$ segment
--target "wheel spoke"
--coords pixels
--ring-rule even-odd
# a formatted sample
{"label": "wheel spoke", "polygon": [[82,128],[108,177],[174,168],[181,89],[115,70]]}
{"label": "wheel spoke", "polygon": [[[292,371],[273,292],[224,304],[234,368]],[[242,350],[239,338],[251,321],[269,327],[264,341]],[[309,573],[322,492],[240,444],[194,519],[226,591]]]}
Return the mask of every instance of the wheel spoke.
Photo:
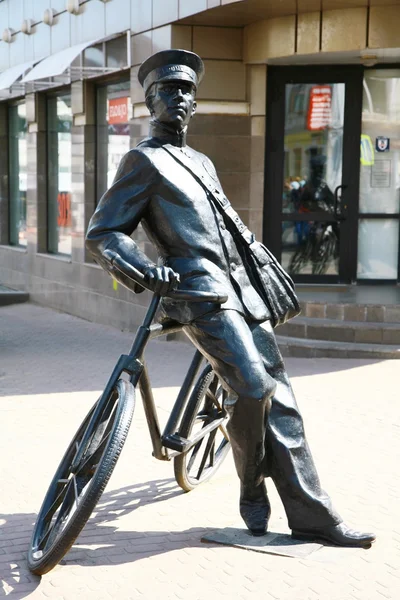
{"label": "wheel spoke", "polygon": [[91,435],[91,437],[88,442],[87,447],[82,458],[84,460],[87,454],[93,454],[95,448],[97,448],[102,439],[107,433],[109,431],[110,421],[112,424],[113,421],[111,417],[113,410],[115,406],[115,397],[111,395],[103,409],[103,411],[99,418],[96,428]]}
{"label": "wheel spoke", "polygon": [[219,427],[219,428],[223,435],[225,439],[229,442],[229,436],[226,428],[224,424],[221,424]]}
{"label": "wheel spoke", "polygon": [[217,428],[210,433],[202,460],[200,465],[198,471],[196,478],[200,480],[202,474],[208,457],[210,453],[212,447],[214,443],[215,437],[217,432]]}
{"label": "wheel spoke", "polygon": [[47,544],[51,545],[56,537],[58,532],[62,525],[66,515],[70,512],[73,504],[77,502],[76,497],[76,487],[75,477],[73,476],[65,487],[65,492],[62,504],[59,512],[53,524],[50,524],[49,529],[38,546],[39,549],[43,550]]}
{"label": "wheel spoke", "polygon": [[[113,404],[110,411],[110,401],[104,410],[108,412],[107,421],[104,421],[94,434],[92,439],[88,446],[87,450],[83,456],[82,461],[78,467],[76,475],[83,476],[87,475],[90,470],[88,466],[94,467],[93,466],[92,462],[97,461],[95,464],[96,465],[102,453],[106,442],[108,439],[111,433],[114,421],[112,417],[112,410],[115,405]],[[102,416],[104,418],[104,412]]]}
{"label": "wheel spoke", "polygon": [[215,462],[215,437],[214,435],[214,440],[211,447],[210,452],[210,467],[213,467]]}
{"label": "wheel spoke", "polygon": [[87,476],[97,465],[104,450],[104,448],[109,438],[111,432],[108,432],[106,436],[102,440],[97,448],[89,457],[85,456],[85,461],[79,465],[79,467],[76,473],[77,477]]}
{"label": "wheel spoke", "polygon": [[[52,518],[56,511],[63,501],[65,497],[68,487],[68,485],[64,485],[64,486],[43,518],[44,528],[44,533],[41,538],[38,547],[39,549],[43,548],[51,531],[51,522]],[[69,480],[61,480],[62,483],[67,483]]]}
{"label": "wheel spoke", "polygon": [[194,446],[193,451],[189,460],[187,467],[187,471],[190,472],[191,469],[197,456],[199,450],[202,444],[203,440],[203,438]]}

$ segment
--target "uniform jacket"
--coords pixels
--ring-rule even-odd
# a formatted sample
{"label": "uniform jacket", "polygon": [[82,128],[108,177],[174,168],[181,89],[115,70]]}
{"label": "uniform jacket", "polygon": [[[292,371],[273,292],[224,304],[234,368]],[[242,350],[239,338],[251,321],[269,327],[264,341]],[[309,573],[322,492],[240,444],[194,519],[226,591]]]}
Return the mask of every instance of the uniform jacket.
{"label": "uniform jacket", "polygon": [[[141,222],[149,238],[155,245],[162,261],[180,275],[179,289],[210,291],[228,295],[228,301],[222,305],[222,309],[234,309],[253,319],[261,321],[269,318],[268,309],[256,289],[251,269],[217,205],[218,200],[229,206],[212,163],[206,156],[186,146],[185,133],[178,134],[158,124],[153,124],[150,137],[126,154],[120,164],[113,184],[101,199],[90,222],[86,238],[87,247],[101,265],[123,284],[137,292],[141,289],[114,269],[103,256],[103,251],[110,249],[115,251],[126,261],[142,271],[155,265],[140,249],[130,236]],[[215,309],[215,304],[178,302],[164,297],[163,308],[167,316],[185,324]],[[182,156],[187,166],[175,160],[169,151]]]}

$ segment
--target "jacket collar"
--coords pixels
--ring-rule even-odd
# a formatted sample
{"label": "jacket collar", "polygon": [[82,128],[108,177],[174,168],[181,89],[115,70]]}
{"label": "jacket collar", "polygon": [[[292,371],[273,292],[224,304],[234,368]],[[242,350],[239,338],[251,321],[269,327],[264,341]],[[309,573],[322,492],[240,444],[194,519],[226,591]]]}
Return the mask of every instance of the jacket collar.
{"label": "jacket collar", "polygon": [[164,144],[170,144],[177,147],[181,148],[186,146],[187,127],[180,131],[176,131],[175,129],[164,124],[154,119],[150,120],[150,136],[158,139]]}

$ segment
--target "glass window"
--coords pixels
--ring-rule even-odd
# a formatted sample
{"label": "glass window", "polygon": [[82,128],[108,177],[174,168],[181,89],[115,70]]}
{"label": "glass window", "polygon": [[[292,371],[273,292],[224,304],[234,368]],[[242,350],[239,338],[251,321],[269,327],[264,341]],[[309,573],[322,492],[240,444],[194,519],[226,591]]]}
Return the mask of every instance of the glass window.
{"label": "glass window", "polygon": [[[400,69],[375,69],[366,71],[364,81],[362,117],[361,159],[360,172],[360,213],[383,213],[387,214],[400,212]],[[368,155],[367,149],[371,150]]]}
{"label": "glass window", "polygon": [[303,220],[299,221],[282,221],[282,266],[292,275],[338,275],[339,263],[339,228],[337,222],[311,221]]}
{"label": "glass window", "polygon": [[357,275],[359,279],[397,279],[398,263],[399,233],[399,221],[394,219],[360,219],[358,233],[358,260]]}
{"label": "glass window", "polygon": [[[399,222],[397,216],[400,212],[400,69],[367,69],[365,73],[363,84],[362,127],[360,165],[360,193],[358,243],[358,263],[357,274],[359,279],[397,279],[398,271],[399,241]],[[382,218],[383,214],[388,218]],[[369,213],[370,218],[366,218]]]}
{"label": "glass window", "polygon": [[345,88],[343,83],[333,84],[286,84],[286,102],[284,140],[285,150],[283,212],[327,212],[332,213],[334,204],[334,190],[341,184],[342,174],[342,158]]}
{"label": "glass window", "polygon": [[111,40],[106,43],[106,66],[114,68],[122,68],[127,67],[127,40],[126,36],[122,36],[115,39]]}
{"label": "glass window", "polygon": [[129,123],[132,117],[132,106],[130,96],[130,81],[126,81],[118,83],[102,86],[97,89],[97,196],[98,200],[112,184],[120,161],[130,148],[130,127]]}
{"label": "glass window", "polygon": [[26,204],[27,182],[27,132],[26,109],[25,102],[17,105],[13,105],[9,107],[9,194],[10,201],[9,208],[9,234],[10,244],[23,246],[27,246],[26,229]]}
{"label": "glass window", "polygon": [[47,110],[48,126],[47,140],[48,144],[48,252],[71,255],[72,244],[71,231],[71,196],[72,188],[71,184],[72,166],[71,141],[72,119],[71,94],[48,96]]}
{"label": "glass window", "polygon": [[293,217],[282,222],[282,264],[291,275],[333,276],[339,277],[339,260],[340,230],[337,222],[332,219],[335,209],[335,191],[342,181],[342,163],[345,93],[345,83],[330,83],[320,84],[302,83],[300,84],[287,84],[285,89],[284,174],[282,202],[282,213]]}

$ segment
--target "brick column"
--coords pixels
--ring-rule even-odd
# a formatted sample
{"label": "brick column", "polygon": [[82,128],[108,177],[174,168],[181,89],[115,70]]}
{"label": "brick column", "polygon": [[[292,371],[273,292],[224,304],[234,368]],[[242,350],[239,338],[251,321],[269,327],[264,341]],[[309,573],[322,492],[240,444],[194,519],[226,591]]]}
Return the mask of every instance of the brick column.
{"label": "brick column", "polygon": [[0,146],[3,150],[0,153],[0,244],[5,245],[9,243],[9,167],[8,144],[8,103],[0,103]]}
{"label": "brick column", "polygon": [[72,262],[93,262],[91,257],[86,250],[84,240],[89,221],[94,211],[96,204],[96,136],[95,113],[95,86],[89,82],[77,81],[71,85],[72,107],[74,122],[72,130],[72,188],[71,201],[72,223]]}
{"label": "brick column", "polygon": [[46,98],[44,94],[30,94],[26,96],[27,108],[27,120],[28,124],[27,147],[28,164],[27,171],[27,230],[28,252],[32,257],[36,252],[47,253],[47,159],[46,120]]}

